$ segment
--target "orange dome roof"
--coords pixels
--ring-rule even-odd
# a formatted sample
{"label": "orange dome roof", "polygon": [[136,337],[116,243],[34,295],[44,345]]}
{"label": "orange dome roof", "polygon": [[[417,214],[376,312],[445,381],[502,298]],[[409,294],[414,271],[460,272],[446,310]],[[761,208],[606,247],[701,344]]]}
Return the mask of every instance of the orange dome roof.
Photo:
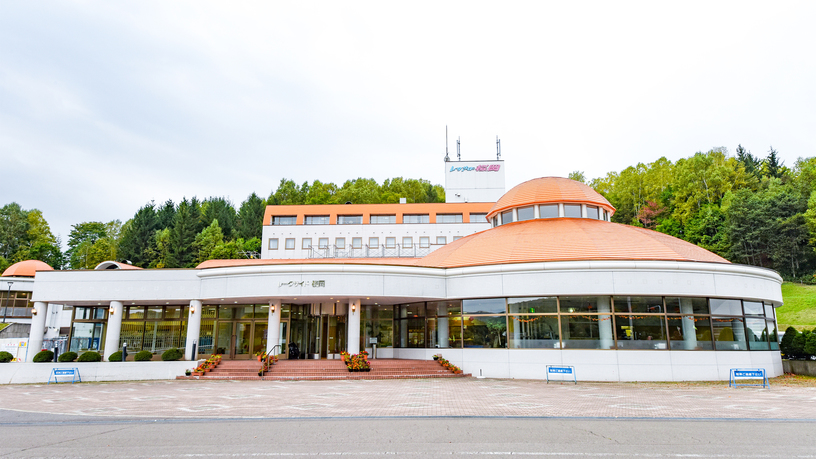
{"label": "orange dome roof", "polygon": [[53,271],[53,268],[44,262],[37,260],[26,260],[14,264],[10,266],[3,272],[2,277],[34,277],[37,270],[38,271]]}
{"label": "orange dome roof", "polygon": [[419,261],[418,265],[445,268],[512,263],[593,260],[654,260],[729,263],[724,258],[688,242],[659,232],[631,226],[590,219],[563,218],[532,220],[511,223],[480,232],[453,242],[431,253]]}
{"label": "orange dome roof", "polygon": [[616,210],[608,200],[584,183],[561,177],[543,177],[524,182],[514,187],[502,196],[488,213],[487,218],[491,218],[498,213],[512,208],[535,204],[558,203],[581,203],[600,206],[610,211]]}

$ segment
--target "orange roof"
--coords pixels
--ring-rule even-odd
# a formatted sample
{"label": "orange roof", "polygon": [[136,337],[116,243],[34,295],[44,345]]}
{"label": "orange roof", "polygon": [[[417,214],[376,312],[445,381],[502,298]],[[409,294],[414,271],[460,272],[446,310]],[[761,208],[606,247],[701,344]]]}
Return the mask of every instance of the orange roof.
{"label": "orange roof", "polygon": [[303,224],[305,215],[316,216],[330,216],[330,224],[337,224],[337,215],[363,215],[363,224],[368,224],[372,215],[396,215],[396,223],[402,223],[402,214],[429,214],[429,223],[435,223],[436,214],[463,214],[463,223],[469,223],[469,213],[487,213],[494,203],[407,203],[405,204],[334,204],[312,205],[271,205],[266,207],[263,224],[270,225],[271,216],[296,216],[298,225]]}
{"label": "orange roof", "polygon": [[641,228],[591,219],[569,218],[520,221],[511,223],[480,232],[455,241],[431,253],[419,261],[419,265],[445,268],[512,263],[592,260],[655,260],[730,263],[723,258],[698,246],[665,234]]}
{"label": "orange roof", "polygon": [[561,177],[543,177],[524,182],[516,186],[504,194],[490,210],[487,217],[491,218],[498,213],[511,208],[535,204],[558,203],[582,203],[599,206],[609,211],[615,210],[608,200],[584,183]]}
{"label": "orange roof", "polygon": [[34,277],[37,270],[38,271],[53,271],[53,268],[44,262],[37,260],[26,260],[14,264],[10,266],[3,272],[2,277]]}

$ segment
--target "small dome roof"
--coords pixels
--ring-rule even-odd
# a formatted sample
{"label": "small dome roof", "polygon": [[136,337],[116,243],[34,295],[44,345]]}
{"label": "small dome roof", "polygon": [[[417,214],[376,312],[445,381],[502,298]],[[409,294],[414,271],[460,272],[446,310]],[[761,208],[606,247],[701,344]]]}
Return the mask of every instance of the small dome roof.
{"label": "small dome roof", "polygon": [[53,271],[53,268],[43,261],[37,260],[28,260],[24,261],[18,262],[10,266],[3,272],[2,277],[34,277],[37,270],[38,271]]}
{"label": "small dome roof", "polygon": [[613,213],[615,209],[608,200],[586,184],[566,178],[558,177],[543,177],[530,180],[517,185],[502,196],[488,213],[487,218],[491,218],[495,215],[508,209],[535,204],[560,203],[580,203],[599,206]]}
{"label": "small dome roof", "polygon": [[130,264],[113,261],[106,261],[98,264],[93,270],[127,270],[142,269],[142,268],[130,265]]}
{"label": "small dome roof", "polygon": [[459,239],[435,251],[418,261],[421,266],[448,268],[483,265],[535,262],[606,260],[651,260],[729,263],[726,259],[695,245],[669,235],[637,227],[591,219],[558,218],[530,220],[506,224]]}

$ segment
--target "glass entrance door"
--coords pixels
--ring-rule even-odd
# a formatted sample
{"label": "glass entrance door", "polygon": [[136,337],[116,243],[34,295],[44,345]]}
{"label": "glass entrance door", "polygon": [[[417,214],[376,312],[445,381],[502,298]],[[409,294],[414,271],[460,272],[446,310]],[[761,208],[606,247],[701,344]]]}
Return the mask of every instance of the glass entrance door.
{"label": "glass entrance door", "polygon": [[217,332],[215,349],[217,353],[222,355],[227,359],[248,359],[253,357],[255,353],[266,351],[267,338],[268,332],[267,321],[219,321],[217,324]]}

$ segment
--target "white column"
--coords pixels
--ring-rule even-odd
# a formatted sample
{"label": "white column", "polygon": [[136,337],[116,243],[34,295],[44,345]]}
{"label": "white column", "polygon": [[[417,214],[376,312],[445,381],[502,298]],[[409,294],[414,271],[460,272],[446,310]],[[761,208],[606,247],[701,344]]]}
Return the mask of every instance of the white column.
{"label": "white column", "polygon": [[437,342],[439,348],[447,348],[449,344],[449,320],[447,314],[447,308],[443,301],[437,305],[437,314],[438,318],[437,323],[437,328],[438,338]]}
{"label": "white column", "polygon": [[123,304],[119,301],[111,301],[109,310],[103,360],[108,361],[109,356],[118,350],[119,350],[119,346],[123,309]]}
{"label": "white column", "polygon": [[283,352],[283,348],[281,345],[280,327],[281,309],[281,299],[274,299],[269,301],[268,327],[267,344],[267,351],[271,351],[276,344],[280,346],[274,351],[276,356]]}
{"label": "white column", "polygon": [[354,299],[349,301],[348,322],[348,335],[347,340],[348,352],[351,354],[358,354],[360,351],[360,327],[361,299]]}
{"label": "white column", "polygon": [[697,347],[696,330],[695,322],[691,314],[693,314],[693,307],[691,298],[680,298],[680,309],[682,314],[690,314],[687,316],[682,316],[681,320],[683,336],[684,346],[686,350],[693,350]]}
{"label": "white column", "polygon": [[562,218],[565,216],[564,204],[563,203],[559,203],[558,206],[558,215],[561,219]]}
{"label": "white column", "polygon": [[518,214],[518,210],[517,208],[513,208],[512,211],[513,221],[515,222],[519,221]]}
{"label": "white column", "polygon": [[[197,360],[197,354],[200,353],[199,347],[200,329],[202,313],[202,302],[198,300],[191,300],[189,306],[185,352],[185,360]],[[195,355],[193,353],[193,347],[194,343],[196,348]]]}
{"label": "white column", "polygon": [[610,297],[602,296],[598,298],[598,309],[600,314],[609,313],[609,315],[603,315],[599,316],[599,326],[600,348],[603,349],[609,349],[613,348],[614,343],[612,327],[611,312],[611,306]]}
{"label": "white column", "polygon": [[539,219],[540,217],[540,206],[537,204],[533,206],[534,208],[534,217],[535,219]]}
{"label": "white column", "polygon": [[35,355],[42,349],[47,311],[47,304],[42,302],[35,302],[33,309],[37,313],[32,318],[28,346],[27,362],[32,362]]}
{"label": "white column", "polygon": [[581,217],[583,218],[587,218],[587,208],[586,204],[581,204]]}

